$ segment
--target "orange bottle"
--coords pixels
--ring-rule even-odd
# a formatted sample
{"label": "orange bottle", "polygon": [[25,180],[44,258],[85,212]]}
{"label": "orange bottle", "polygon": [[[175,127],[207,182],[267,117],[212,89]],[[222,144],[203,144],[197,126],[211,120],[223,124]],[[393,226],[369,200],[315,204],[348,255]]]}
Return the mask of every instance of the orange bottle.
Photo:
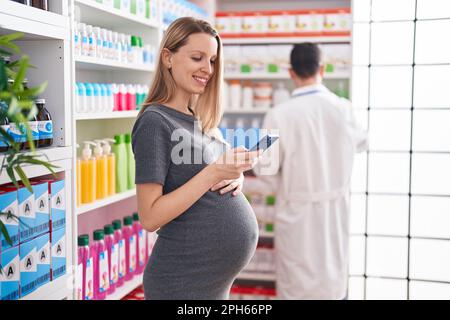
{"label": "orange bottle", "polygon": [[88,141],[83,142],[85,145],[82,152],[81,163],[81,203],[83,204],[92,203],[96,198],[96,161],[94,157],[92,157],[92,151],[90,145],[95,146],[95,143]]}

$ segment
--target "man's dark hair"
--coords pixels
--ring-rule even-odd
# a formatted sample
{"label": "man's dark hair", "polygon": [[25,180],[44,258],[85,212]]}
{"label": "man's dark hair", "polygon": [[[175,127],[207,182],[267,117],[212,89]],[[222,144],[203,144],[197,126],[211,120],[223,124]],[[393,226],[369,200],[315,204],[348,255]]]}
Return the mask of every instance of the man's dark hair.
{"label": "man's dark hair", "polygon": [[291,52],[290,58],[291,66],[295,73],[301,78],[308,78],[316,75],[319,71],[322,60],[322,53],[318,45],[313,43],[306,42],[304,43],[296,44]]}

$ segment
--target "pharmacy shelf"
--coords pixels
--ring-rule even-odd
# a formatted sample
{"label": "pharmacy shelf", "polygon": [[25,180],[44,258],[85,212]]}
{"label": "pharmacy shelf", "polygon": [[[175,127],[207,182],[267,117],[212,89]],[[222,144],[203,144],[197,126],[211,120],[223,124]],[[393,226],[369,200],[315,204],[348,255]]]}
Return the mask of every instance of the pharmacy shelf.
{"label": "pharmacy shelf", "polygon": [[99,200],[89,204],[86,204],[76,208],[77,215],[80,215],[96,209],[104,207],[132,197],[136,195],[136,191],[134,188],[133,190],[129,190],[101,200]]}
{"label": "pharmacy shelf", "polygon": [[269,232],[261,231],[259,234],[260,239],[261,237],[264,238],[274,238],[274,234],[273,232]]}
{"label": "pharmacy shelf", "polygon": [[[72,169],[72,147],[54,147],[56,148],[37,149],[34,154],[38,155],[38,159],[42,160],[47,161],[56,166],[56,167],[52,169],[56,172],[60,172]],[[22,168],[28,178],[32,178],[50,174],[52,173],[45,167],[41,165],[23,165]],[[11,181],[5,170],[3,169],[0,174],[0,184],[10,183]],[[0,156],[0,163],[3,163],[4,155]],[[15,172],[16,177],[19,182],[20,179]],[[24,152],[24,154],[32,154],[29,152]]]}
{"label": "pharmacy shelf", "polygon": [[6,34],[14,32],[24,32],[24,40],[49,39],[61,39],[68,40],[70,36],[69,29],[70,18],[51,12],[39,9],[8,0],[0,0],[0,34]]}
{"label": "pharmacy shelf", "polygon": [[[231,74],[225,74],[224,77],[225,80],[233,80],[231,79],[240,80],[289,80],[290,78],[289,74],[285,73],[251,73],[247,74],[243,73],[235,73]],[[327,73],[323,76],[325,80],[330,79],[350,79],[350,73],[341,72],[339,73]]]}
{"label": "pharmacy shelf", "polygon": [[159,25],[157,21],[151,20],[137,16],[133,14],[122,11],[118,9],[109,7],[94,0],[75,0],[75,5],[80,7],[82,13],[81,18],[82,22],[86,23],[114,29],[125,27],[125,28],[146,27],[157,29]]}
{"label": "pharmacy shelf", "polygon": [[127,282],[125,282],[123,286],[119,288],[117,288],[115,292],[111,295],[107,296],[106,300],[120,300],[126,296],[138,287],[143,284],[143,274],[139,274],[141,275],[133,276],[135,277],[131,280]]}
{"label": "pharmacy shelf", "polygon": [[132,111],[119,111],[100,113],[79,113],[74,116],[76,120],[89,120],[108,119],[119,119],[132,118],[136,118],[139,112],[139,110],[134,110]]}
{"label": "pharmacy shelf", "polygon": [[323,43],[350,43],[352,37],[348,36],[330,36],[308,37],[271,37],[239,38],[227,38],[226,36],[221,38],[224,45],[233,44],[237,45],[244,44],[292,44],[304,42]]}
{"label": "pharmacy shelf", "polygon": [[66,274],[46,284],[30,294],[20,299],[21,300],[59,300],[68,299],[72,298],[73,291],[70,287],[69,282],[71,275]]}
{"label": "pharmacy shelf", "polygon": [[118,70],[131,70],[143,72],[154,72],[154,66],[146,65],[144,64],[126,63],[110,60],[96,58],[84,56],[79,56],[75,58],[76,68],[80,69],[91,70],[99,70],[103,71]]}
{"label": "pharmacy shelf", "polygon": [[225,109],[224,112],[226,114],[264,114],[272,108],[245,108],[243,109]]}
{"label": "pharmacy shelf", "polygon": [[236,279],[241,280],[246,280],[265,281],[276,281],[276,278],[274,273],[267,273],[247,272],[243,271],[238,275]]}

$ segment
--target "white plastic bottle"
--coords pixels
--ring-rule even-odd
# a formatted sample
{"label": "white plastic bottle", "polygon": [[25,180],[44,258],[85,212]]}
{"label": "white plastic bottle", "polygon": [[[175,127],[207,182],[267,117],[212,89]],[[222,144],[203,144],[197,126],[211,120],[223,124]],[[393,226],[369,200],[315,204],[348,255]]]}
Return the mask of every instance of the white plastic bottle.
{"label": "white plastic bottle", "polygon": [[120,41],[118,32],[113,32],[113,44],[114,56],[114,60],[119,61],[120,59],[121,44]]}
{"label": "white plastic bottle", "polygon": [[82,23],[79,24],[79,29],[81,40],[81,55],[84,56],[88,56],[89,54],[89,46],[88,35],[86,29],[86,24]]}
{"label": "white plastic bottle", "polygon": [[101,29],[100,27],[94,27],[93,30],[96,40],[96,50],[97,48],[96,56],[97,58],[102,59],[103,57],[103,39]]}
{"label": "white plastic bottle", "polygon": [[254,94],[253,89],[250,83],[249,83],[245,85],[242,91],[242,106],[240,106],[244,109],[251,109],[253,106],[253,96]]}
{"label": "white plastic bottle", "polygon": [[235,110],[240,108],[241,104],[241,88],[240,81],[238,80],[231,80],[230,85],[230,103],[231,109]]}
{"label": "white plastic bottle", "polygon": [[114,44],[113,41],[113,32],[110,30],[108,30],[107,34],[108,37],[109,59],[115,60]]}
{"label": "white plastic bottle", "polygon": [[87,105],[87,96],[86,89],[87,91],[85,84],[84,84],[80,82],[77,87],[78,87],[78,98],[76,104],[76,111],[80,113],[85,112],[85,109]]}
{"label": "white plastic bottle", "polygon": [[134,61],[133,46],[132,48],[131,41],[131,35],[126,35],[127,51],[127,62],[129,63],[133,63]]}
{"label": "white plastic bottle", "polygon": [[127,63],[128,58],[127,55],[127,44],[125,36],[125,34],[121,33],[119,36],[120,45],[119,60],[120,62]]}
{"label": "white plastic bottle", "polygon": [[76,22],[74,24],[74,35],[73,33],[74,39],[74,52],[75,56],[80,56],[81,54],[81,37],[79,29],[79,24],[80,23]]}
{"label": "white plastic bottle", "polygon": [[274,91],[273,96],[273,105],[275,106],[288,100],[289,100],[290,96],[290,94],[288,90],[285,87],[283,82],[279,82],[278,84],[278,88]]}
{"label": "white plastic bottle", "polygon": [[113,88],[112,84],[108,84],[106,85],[107,89],[107,97],[106,112],[112,112],[114,108],[114,101],[113,92]]}
{"label": "white plastic bottle", "polygon": [[90,83],[85,83],[86,93],[85,105],[83,108],[83,112],[93,112],[90,110],[94,110],[95,102],[94,92],[94,88],[92,84]]}
{"label": "white plastic bottle", "polygon": [[102,58],[105,59],[109,59],[109,52],[108,35],[108,31],[105,29],[101,29],[102,38],[103,42],[102,49]]}
{"label": "white plastic bottle", "polygon": [[95,35],[93,31],[93,26],[91,25],[87,25],[86,28],[87,33],[88,37],[89,49],[89,56],[95,58],[97,57],[97,43]]}

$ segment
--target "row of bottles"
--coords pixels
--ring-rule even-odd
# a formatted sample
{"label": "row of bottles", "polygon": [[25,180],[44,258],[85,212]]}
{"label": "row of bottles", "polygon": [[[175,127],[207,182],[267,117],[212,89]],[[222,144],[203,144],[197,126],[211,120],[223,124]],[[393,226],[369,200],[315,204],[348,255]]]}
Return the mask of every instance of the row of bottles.
{"label": "row of bottles", "polygon": [[117,288],[122,287],[125,282],[132,280],[134,276],[141,274],[144,270],[147,261],[153,247],[155,234],[148,233],[144,231],[140,223],[138,214],[136,212],[131,216],[127,216],[123,218],[123,228],[121,220],[114,220],[111,224],[105,225],[103,229],[94,230],[92,245],[90,243],[88,234],[78,236],[78,264],[77,273],[76,296],[77,300],[103,300],[109,295],[113,294]]}
{"label": "row of bottles", "polygon": [[156,47],[148,44],[144,45],[141,37],[120,33],[83,23],[74,22],[74,47],[76,56],[86,56],[94,58],[111,60],[126,63],[144,64],[149,65],[154,65],[156,52]]}
{"label": "row of bottles", "polygon": [[[131,134],[117,135],[112,139],[106,139],[91,141],[84,141],[84,145],[81,157],[77,159],[77,206],[93,202],[131,189],[135,188],[135,164],[131,144]],[[91,146],[94,147],[94,154],[92,154]],[[112,147],[112,154],[110,143],[114,143]]]}
{"label": "row of bottles", "polygon": [[[53,143],[53,123],[51,115],[46,107],[46,99],[34,99],[34,103],[37,109],[37,114],[29,114],[29,110],[22,109],[22,115],[28,120],[27,123],[30,130],[29,133],[33,141],[36,148],[50,147]],[[26,150],[30,149],[30,145],[27,139],[27,129],[25,123],[18,123],[13,122],[7,117],[8,107],[7,103],[0,100],[0,112],[5,115],[0,123],[0,127],[4,130],[4,132],[9,134],[15,143],[18,143],[21,150]],[[10,142],[1,134],[0,143],[0,152],[4,152],[8,151],[10,147]],[[29,90],[28,85],[28,80],[24,78],[22,85],[24,90]],[[14,86],[14,80],[9,78],[7,82],[9,87]],[[4,57],[2,58],[8,65],[10,61],[9,57]]]}
{"label": "row of bottles", "polygon": [[93,113],[119,111],[124,111],[139,110],[144,102],[148,91],[149,87],[145,85],[121,84],[113,84],[85,83],[77,82],[75,86],[75,108],[78,113]]}

